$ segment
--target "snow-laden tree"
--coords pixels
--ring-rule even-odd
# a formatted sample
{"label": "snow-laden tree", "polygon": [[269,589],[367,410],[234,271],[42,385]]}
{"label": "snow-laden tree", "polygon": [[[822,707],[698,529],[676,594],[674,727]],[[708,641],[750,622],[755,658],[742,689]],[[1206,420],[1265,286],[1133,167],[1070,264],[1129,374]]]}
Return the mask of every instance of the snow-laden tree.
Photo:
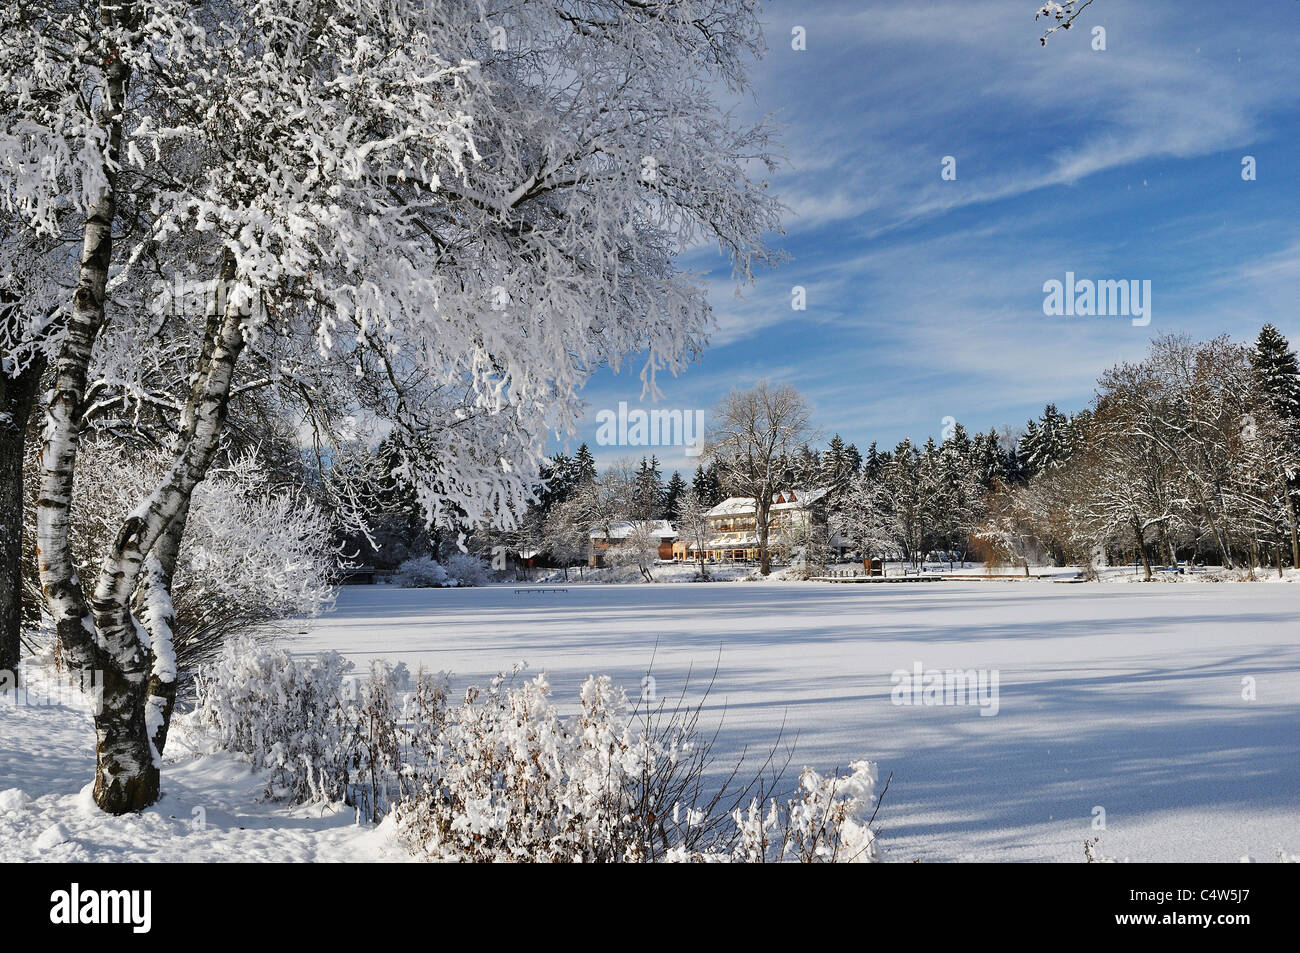
{"label": "snow-laden tree", "polygon": [[605,563],[614,567],[635,566],[646,582],[654,582],[653,569],[659,559],[659,549],[660,539],[656,533],[657,521],[637,519],[632,521],[625,536],[609,547],[604,554]]}
{"label": "snow-laden tree", "polygon": [[792,387],[762,381],[753,389],[732,391],[720,402],[713,415],[716,423],[705,444],[711,461],[718,465],[723,485],[728,491],[755,499],[755,525],[762,575],[771,572],[772,507],[785,479],[785,461],[813,437],[810,407],[805,397]]}
{"label": "snow-laden tree", "polygon": [[952,434],[943,442],[938,451],[937,479],[938,483],[935,532],[951,555],[965,562],[971,536],[984,516],[984,491],[974,457],[974,446],[964,428],[957,423]]}
{"label": "snow-laden tree", "polygon": [[[1091,558],[1100,551],[1136,554],[1150,571],[1153,553],[1173,564],[1181,548],[1196,553],[1214,552],[1225,567],[1259,566],[1270,551],[1280,567],[1289,548],[1295,565],[1296,517],[1291,484],[1300,468],[1292,422],[1267,382],[1288,379],[1286,374],[1261,373],[1259,351],[1222,337],[1199,343],[1178,335],[1156,338],[1143,360],[1117,365],[1102,374],[1093,406],[1074,415],[1063,429],[1050,409],[1020,444],[1043,448],[1055,442],[1068,455],[1068,465],[1043,465],[1021,488],[994,490],[989,515],[979,534],[1007,553],[1049,552],[1055,558]],[[1047,440],[1046,433],[1067,430],[1068,440]],[[1045,461],[1056,454],[1033,457]]]}
{"label": "snow-laden tree", "polygon": [[[148,686],[164,681],[130,611],[141,586],[166,588],[191,494],[211,467],[243,364],[261,358],[273,385],[298,377],[306,354],[331,373],[354,373],[357,409],[391,426],[403,450],[397,473],[412,484],[432,520],[511,520],[528,500],[546,432],[568,432],[578,415],[580,387],[594,368],[646,350],[650,369],[678,370],[704,344],[709,311],[701,289],[673,263],[683,246],[702,239],[720,244],[744,279],[766,255],[762,236],[777,225],[778,206],[748,174],[768,161],[766,130],[739,128],[717,108],[710,86],[719,80],[743,87],[745,61],[762,47],[755,8],[743,0],[643,4],[614,0],[532,5],[404,0],[276,0],[67,2],[10,10],[0,52],[0,86],[20,107],[0,136],[6,205],[40,233],[70,204],[83,219],[81,263],[46,414],[39,530],[43,587],[67,652],[79,665],[106,673],[95,798],[109,812],[139,809],[158,796],[157,741],[146,729]],[[183,400],[173,411],[173,464],[144,501],[124,514],[114,544],[91,587],[84,590],[66,546],[73,474],[92,363],[105,331],[130,318],[113,307],[110,292],[142,298],[155,278],[209,283],[205,309],[191,335]],[[152,335],[180,332],[170,324],[139,322]],[[161,572],[144,572],[151,555],[163,563]]]}
{"label": "snow-laden tree", "polygon": [[883,560],[898,551],[896,541],[891,531],[890,502],[879,477],[864,469],[850,484],[830,518],[831,528],[842,538],[849,541],[862,553],[864,561],[879,557]]}
{"label": "snow-laden tree", "polygon": [[591,555],[592,545],[590,534],[590,525],[575,517],[568,500],[552,508],[538,528],[536,535],[524,537],[522,551],[531,552],[545,552],[552,563],[564,569],[565,578],[568,578],[568,568],[573,565],[586,562]]}
{"label": "snow-laden tree", "polygon": [[560,551],[570,553],[580,546],[585,557],[615,545],[617,525],[637,517],[638,473],[629,460],[619,460],[593,479],[579,484],[565,501],[551,510],[548,535]]}
{"label": "snow-laden tree", "polygon": [[709,516],[712,506],[695,487],[691,487],[682,496],[678,510],[678,528],[679,538],[688,545],[688,556],[695,560],[701,578],[707,580],[709,576],[705,556],[709,540],[713,534]]}
{"label": "snow-laden tree", "polygon": [[[1288,341],[1274,325],[1266,324],[1261,330],[1250,353],[1250,363],[1260,394],[1268,408],[1279,432],[1274,437],[1283,449],[1300,455],[1300,364]],[[1288,489],[1281,501],[1289,527],[1292,566],[1300,566],[1300,532],[1297,528],[1297,508],[1300,504],[1300,471],[1286,469],[1285,461],[1274,461],[1273,465],[1278,479],[1286,483]]]}
{"label": "snow-laden tree", "polygon": [[[335,579],[340,562],[333,520],[303,487],[281,481],[250,453],[216,466],[192,497],[186,534],[177,557],[175,582],[170,591],[175,618],[173,648],[180,671],[189,671],[215,654],[225,634],[244,632],[289,616],[314,616],[332,605]],[[77,484],[80,488],[73,515],[70,541],[79,574],[93,575],[119,530],[120,514],[149,491],[170,463],[170,455],[141,441],[129,444],[102,433],[84,440],[78,454]],[[136,616],[143,619],[152,608],[138,603]],[[151,619],[147,631],[161,622]]]}
{"label": "snow-laden tree", "polygon": [[1074,444],[1072,420],[1065,414],[1059,411],[1055,404],[1049,403],[1038,420],[1027,422],[1026,429],[1018,444],[1017,451],[1022,472],[1030,476],[1059,465],[1068,460]]}
{"label": "snow-laden tree", "polygon": [[1123,416],[1131,433],[1158,446],[1176,468],[1181,492],[1191,500],[1224,565],[1232,569],[1236,549],[1230,517],[1232,460],[1243,434],[1243,420],[1248,414],[1249,390],[1241,372],[1245,352],[1224,338],[1197,344],[1184,337],[1166,336],[1155,340],[1145,361],[1120,365],[1104,373],[1099,383],[1100,399],[1123,405]]}
{"label": "snow-laden tree", "polygon": [[1176,484],[1177,472],[1172,456],[1131,417],[1136,403],[1117,389],[1100,402],[1085,439],[1087,451],[1071,458],[1070,486],[1074,489],[1067,501],[1075,537],[1092,543],[1092,551],[1103,551],[1112,547],[1128,549],[1130,544],[1142,563],[1146,582],[1152,579],[1150,536],[1154,529],[1167,541],[1169,525],[1179,518],[1186,505]]}
{"label": "snow-laden tree", "polygon": [[[70,282],[77,265],[71,248],[62,231],[75,223],[69,214],[51,214],[49,229],[34,230],[20,209],[12,208],[0,198],[0,669],[16,673],[23,613],[22,603],[24,500],[23,473],[30,419],[37,400],[40,383],[57,338],[70,296]],[[10,129],[22,120],[21,89],[0,88],[0,129]],[[0,164],[0,197],[18,169]],[[17,7],[0,12],[0,31],[6,30],[21,10]]]}
{"label": "snow-laden tree", "polygon": [[914,565],[919,565],[932,538],[932,520],[934,509],[931,495],[939,485],[928,477],[937,469],[932,466],[923,467],[922,454],[907,437],[896,446],[882,474],[882,487],[888,501],[886,511],[889,531],[900,554]]}
{"label": "snow-laden tree", "polygon": [[1262,327],[1250,352],[1250,362],[1263,394],[1279,415],[1286,418],[1300,418],[1300,362],[1286,339],[1276,327],[1270,323]]}

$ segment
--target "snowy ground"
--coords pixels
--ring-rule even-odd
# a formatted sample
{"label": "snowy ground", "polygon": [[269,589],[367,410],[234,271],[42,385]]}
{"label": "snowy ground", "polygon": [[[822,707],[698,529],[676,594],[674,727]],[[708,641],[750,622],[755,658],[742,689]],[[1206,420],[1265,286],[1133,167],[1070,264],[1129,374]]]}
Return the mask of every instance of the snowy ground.
{"label": "snowy ground", "polygon": [[[567,592],[515,594],[514,587],[437,591],[354,589],[343,592],[337,611],[294,645],[299,651],[336,648],[359,662],[377,655],[454,672],[459,684],[481,679],[519,659],[548,672],[558,698],[567,702],[588,672],[609,672],[636,694],[652,651],[659,694],[678,692],[691,665],[701,688],[721,650],[720,672],[707,711],[721,722],[724,754],[764,747],[785,724],[787,736],[797,733],[796,762],[825,768],[867,755],[895,776],[880,816],[887,859],[1081,860],[1084,837],[1099,836],[1103,855],[1136,860],[1234,861],[1247,854],[1263,861],[1300,850],[1300,589],[1290,586],[1199,584],[1121,587],[1040,583],[825,584],[766,583],[569,586]],[[998,669],[1000,713],[984,718],[975,707],[900,707],[890,703],[891,673],[920,661],[925,668]],[[1092,831],[1093,808],[1104,807],[1106,830]],[[1241,698],[1246,676],[1255,679],[1256,701]]]}
{"label": "snowy ground", "polygon": [[[587,673],[608,671],[637,695],[652,652],[658,694],[679,692],[693,666],[689,697],[695,698],[722,653],[705,719],[721,724],[721,755],[764,749],[782,728],[796,743],[795,763],[827,768],[866,755],[894,777],[878,819],[884,860],[1082,860],[1084,838],[1099,837],[1102,856],[1137,861],[1269,861],[1300,851],[1300,590],[1288,585],[1103,586],[997,582],[843,585],[770,581],[732,584],[572,585],[567,592],[515,593],[515,585],[461,590],[344,589],[335,612],[313,623],[290,646],[296,652],[337,649],[360,663],[375,656],[453,672],[457,686],[480,681],[520,659],[548,672],[558,699],[568,704]],[[165,799],[140,818],[106,821],[85,808],[79,789],[91,775],[89,721],[73,709],[0,709],[0,791],[18,787],[36,800],[8,806],[0,793],[0,859],[365,859],[398,857],[386,831],[368,832],[351,825],[351,817],[258,804],[259,783],[224,755],[193,758],[176,745],[164,774]],[[891,673],[916,663],[927,669],[995,669],[999,678],[998,714],[986,718],[976,706],[897,706],[891,702]],[[1093,829],[1095,808],[1105,808],[1105,830]],[[203,831],[190,824],[197,806],[206,812]],[[1255,700],[1242,698],[1246,678],[1253,679]]]}
{"label": "snowy ground", "polygon": [[[102,814],[90,799],[88,782],[93,778],[94,729],[84,701],[41,685],[40,695],[21,694],[25,704],[0,706],[0,862],[139,861],[186,862],[223,861],[263,861],[286,862],[407,859],[404,851],[394,843],[388,827],[378,829],[356,826],[352,811],[332,811],[314,807],[292,809],[262,800],[263,782],[232,756],[224,753],[197,755],[188,749],[185,731],[169,743],[163,778],[164,796],[154,807],[138,815],[114,818]],[[61,704],[27,704],[37,698]]]}

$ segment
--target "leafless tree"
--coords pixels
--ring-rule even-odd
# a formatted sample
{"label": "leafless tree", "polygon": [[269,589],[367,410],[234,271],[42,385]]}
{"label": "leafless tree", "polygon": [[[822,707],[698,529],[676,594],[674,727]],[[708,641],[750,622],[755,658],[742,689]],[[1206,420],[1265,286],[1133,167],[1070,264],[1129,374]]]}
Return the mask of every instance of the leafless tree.
{"label": "leafless tree", "polygon": [[730,492],[754,498],[761,573],[765,575],[771,571],[770,533],[773,498],[780,489],[786,462],[805,444],[817,439],[810,422],[810,407],[805,397],[788,384],[773,385],[763,380],[753,389],[732,391],[714,410],[716,424],[707,441],[707,452],[720,468],[724,487]]}
{"label": "leafless tree", "polygon": [[694,549],[694,556],[701,578],[709,579],[706,555],[707,542],[711,534],[709,515],[711,508],[692,487],[680,500],[678,510],[678,525],[679,537]]}

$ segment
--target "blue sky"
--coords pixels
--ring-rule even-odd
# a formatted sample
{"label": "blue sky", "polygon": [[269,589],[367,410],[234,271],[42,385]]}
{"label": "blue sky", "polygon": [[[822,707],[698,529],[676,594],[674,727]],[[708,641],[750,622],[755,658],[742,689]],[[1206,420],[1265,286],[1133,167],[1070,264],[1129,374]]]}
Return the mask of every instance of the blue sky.
{"label": "blue sky", "polygon": [[[1019,427],[1049,400],[1070,411],[1087,404],[1099,371],[1141,354],[1152,336],[1168,332],[1250,338],[1269,320],[1300,345],[1300,88],[1295,67],[1300,5],[1292,0],[1237,4],[1198,0],[1094,0],[1071,29],[1039,44],[1034,1],[908,3],[784,1],[766,6],[768,54],[753,70],[754,92],[738,105],[743,115],[775,114],[782,126],[787,163],[772,185],[790,209],[779,244],[791,259],[736,295],[728,267],[711,250],[693,250],[682,264],[707,273],[718,324],[709,351],[680,377],[660,377],[663,408],[710,408],[732,387],[748,387],[763,377],[793,384],[811,399],[819,429],[865,446],[939,434],[948,415],[972,429]],[[1088,278],[1151,280],[1151,325],[1135,328],[1126,317],[1045,317],[1043,283],[1071,271]],[[584,391],[591,412],[569,450],[585,439],[602,465],[642,449],[596,446],[596,413],[623,400],[645,408],[636,369],[598,374]],[[667,468],[694,469],[695,462],[670,446],[656,451]],[[957,180],[941,180],[941,162],[948,154],[956,158]],[[807,288],[807,310],[791,310],[791,288]],[[1242,181],[1242,157],[1255,156],[1257,180]],[[791,29],[806,30],[806,50],[791,49]],[[1106,50],[1092,50],[1094,26],[1105,27]]]}

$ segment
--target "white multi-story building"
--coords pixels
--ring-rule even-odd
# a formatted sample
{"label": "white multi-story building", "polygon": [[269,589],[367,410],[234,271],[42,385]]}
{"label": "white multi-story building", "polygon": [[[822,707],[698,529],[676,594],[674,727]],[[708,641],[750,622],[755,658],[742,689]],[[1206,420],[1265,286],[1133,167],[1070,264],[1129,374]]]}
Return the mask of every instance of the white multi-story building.
{"label": "white multi-story building", "polygon": [[[672,547],[675,559],[705,559],[709,561],[753,560],[759,558],[759,541],[755,500],[751,497],[729,497],[708,512],[709,538],[700,546],[691,540],[681,539]],[[829,495],[830,487],[811,489],[790,489],[773,494],[770,511],[769,546],[784,536],[805,529],[824,518],[818,505]]]}

